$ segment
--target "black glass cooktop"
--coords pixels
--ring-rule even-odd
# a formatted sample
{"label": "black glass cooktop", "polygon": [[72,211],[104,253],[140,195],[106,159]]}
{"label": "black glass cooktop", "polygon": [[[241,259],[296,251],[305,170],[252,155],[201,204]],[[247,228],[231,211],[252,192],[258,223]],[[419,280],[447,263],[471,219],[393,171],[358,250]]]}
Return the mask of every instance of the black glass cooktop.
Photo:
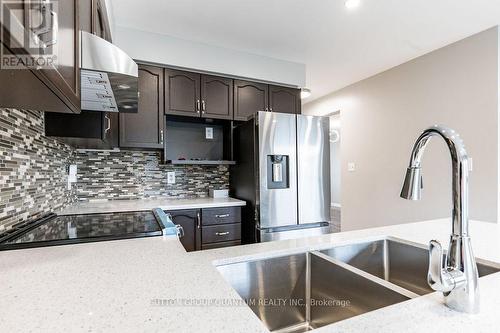
{"label": "black glass cooktop", "polygon": [[9,236],[0,243],[0,249],[20,248],[53,245],[69,244],[83,242],[153,236],[158,236],[162,235],[162,230],[152,211],[150,211],[140,212],[112,213],[100,214],[57,216],[53,214],[24,226]]}

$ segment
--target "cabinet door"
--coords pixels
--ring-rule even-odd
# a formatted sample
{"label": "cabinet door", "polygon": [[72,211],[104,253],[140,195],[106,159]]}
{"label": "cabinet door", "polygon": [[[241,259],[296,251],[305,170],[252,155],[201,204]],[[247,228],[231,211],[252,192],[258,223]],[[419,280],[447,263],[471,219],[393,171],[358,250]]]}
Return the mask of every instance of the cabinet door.
{"label": "cabinet door", "polygon": [[[3,68],[0,74],[0,86],[3,93],[7,97],[0,97],[1,107],[34,108],[41,109],[48,112],[75,113],[80,112],[79,41],[78,17],[76,0],[61,1],[56,4],[49,2],[20,0],[15,2],[1,2],[3,15],[10,18],[4,21],[0,19],[0,26],[2,30],[1,46],[4,54],[21,55],[27,55],[38,61],[40,56],[46,55],[48,59],[44,66],[38,70],[33,67],[20,71]],[[50,63],[51,56],[57,57],[57,63]],[[33,103],[34,98],[39,103]]]}
{"label": "cabinet door", "polygon": [[87,32],[91,33],[104,39],[111,42],[110,24],[109,22],[108,15],[105,3],[105,0],[79,0],[79,11],[80,29]]}
{"label": "cabinet door", "polygon": [[105,4],[105,0],[92,0],[93,4],[92,21],[93,29],[92,33],[110,42],[112,41],[107,11]]}
{"label": "cabinet door", "polygon": [[234,120],[246,121],[258,111],[267,111],[268,105],[268,86],[265,84],[235,80],[234,83]]}
{"label": "cabinet door", "polygon": [[178,224],[182,226],[184,230],[184,236],[180,240],[185,249],[189,252],[199,250],[201,249],[201,223],[200,214],[199,210],[180,210],[178,211],[171,211],[166,213],[171,215],[174,224]]}
{"label": "cabinet door", "polygon": [[[75,107],[79,113],[80,107],[80,76],[79,59],[80,53],[79,30],[78,0],[68,0],[64,1],[58,1],[56,6],[46,9],[54,12],[53,21],[58,23],[51,24],[48,28],[53,32],[41,35],[41,39],[45,42],[54,40],[55,44],[46,48],[47,52],[53,52],[57,57],[57,65],[52,69],[44,69],[37,71],[42,78],[47,80],[49,85],[53,86],[54,90],[59,92],[62,98]],[[31,8],[30,15],[39,15],[40,11],[40,2],[36,1],[30,1]]]}
{"label": "cabinet door", "polygon": [[292,88],[276,86],[269,86],[269,111],[273,112],[286,113],[299,114],[301,113],[301,109],[300,90]]}
{"label": "cabinet door", "polygon": [[94,33],[93,24],[93,4],[95,0],[79,0],[79,22],[80,30],[90,33]]}
{"label": "cabinet door", "polygon": [[175,70],[167,69],[165,71],[165,113],[169,115],[174,115],[198,117],[200,116],[201,109],[200,86],[201,77],[200,74]]}
{"label": "cabinet door", "polygon": [[233,120],[233,80],[231,79],[213,76],[202,75],[201,79],[202,117],[207,118]]}
{"label": "cabinet door", "polygon": [[83,111],[79,114],[75,115],[71,114],[49,113],[45,113],[45,135],[51,137],[59,137],[60,140],[76,148],[85,149],[110,149],[118,147],[118,113],[107,113],[91,111]]}
{"label": "cabinet door", "polygon": [[161,68],[139,65],[139,82],[138,87],[140,95],[138,109],[138,113],[120,113],[120,147],[143,148],[163,148],[163,143],[164,131],[163,124],[164,110],[163,69]]}

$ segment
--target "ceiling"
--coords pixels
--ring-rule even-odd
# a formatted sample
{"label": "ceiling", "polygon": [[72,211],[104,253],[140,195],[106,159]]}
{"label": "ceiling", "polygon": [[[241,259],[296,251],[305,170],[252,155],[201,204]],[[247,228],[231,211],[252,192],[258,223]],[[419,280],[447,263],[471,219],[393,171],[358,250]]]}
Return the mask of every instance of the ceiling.
{"label": "ceiling", "polygon": [[313,93],[309,100],[317,98],[433,50],[500,23],[500,0],[363,0],[358,8],[349,10],[344,5],[344,0],[127,0],[111,0],[115,25],[163,34],[183,39],[265,56],[306,64],[307,85]]}

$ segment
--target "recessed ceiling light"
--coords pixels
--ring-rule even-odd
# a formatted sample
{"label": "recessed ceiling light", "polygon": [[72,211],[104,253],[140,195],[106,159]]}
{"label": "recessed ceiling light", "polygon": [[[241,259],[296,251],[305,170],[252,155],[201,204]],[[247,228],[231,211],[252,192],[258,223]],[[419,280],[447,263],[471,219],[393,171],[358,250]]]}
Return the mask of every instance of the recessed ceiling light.
{"label": "recessed ceiling light", "polygon": [[302,88],[301,91],[301,99],[303,99],[307,98],[311,96],[311,90],[307,88]]}
{"label": "recessed ceiling light", "polygon": [[361,4],[361,0],[346,0],[345,3],[346,8],[351,9],[353,9],[357,7]]}

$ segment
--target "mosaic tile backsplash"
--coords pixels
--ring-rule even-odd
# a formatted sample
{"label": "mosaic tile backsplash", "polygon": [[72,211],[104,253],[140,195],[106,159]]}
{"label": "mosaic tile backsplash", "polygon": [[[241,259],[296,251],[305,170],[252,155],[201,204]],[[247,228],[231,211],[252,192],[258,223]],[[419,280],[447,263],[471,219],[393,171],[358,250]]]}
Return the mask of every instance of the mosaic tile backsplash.
{"label": "mosaic tile backsplash", "polygon": [[[98,151],[87,151],[85,152],[77,152],[75,161],[78,167],[77,198],[81,201],[105,199],[112,200],[164,197],[175,197],[179,198],[192,197],[206,197],[210,188],[229,188],[229,175],[227,166],[185,166],[159,165],[160,159],[160,152],[152,151],[124,151],[116,152]],[[167,184],[167,174],[173,170],[176,174],[176,184]]]}
{"label": "mosaic tile backsplash", "polygon": [[[97,151],[79,151],[59,141],[44,136],[43,112],[8,109],[0,109],[0,232],[16,223],[39,216],[43,213],[58,209],[74,202],[94,200],[118,200],[165,197],[207,197],[209,188],[229,188],[229,171],[227,166],[184,166],[160,165],[160,152],[152,151],[121,151],[117,152]],[[67,190],[67,168],[69,164],[78,164],[78,182],[72,186],[72,190]],[[169,171],[176,171],[176,184],[167,184],[167,175]]]}
{"label": "mosaic tile backsplash", "polygon": [[62,207],[72,202],[76,199],[74,191],[68,191],[66,185],[66,166],[72,158],[73,150],[68,146],[53,139],[47,138],[43,135],[43,112],[31,111],[24,111],[12,109],[0,109],[0,232],[18,222],[37,217],[43,213]]}

